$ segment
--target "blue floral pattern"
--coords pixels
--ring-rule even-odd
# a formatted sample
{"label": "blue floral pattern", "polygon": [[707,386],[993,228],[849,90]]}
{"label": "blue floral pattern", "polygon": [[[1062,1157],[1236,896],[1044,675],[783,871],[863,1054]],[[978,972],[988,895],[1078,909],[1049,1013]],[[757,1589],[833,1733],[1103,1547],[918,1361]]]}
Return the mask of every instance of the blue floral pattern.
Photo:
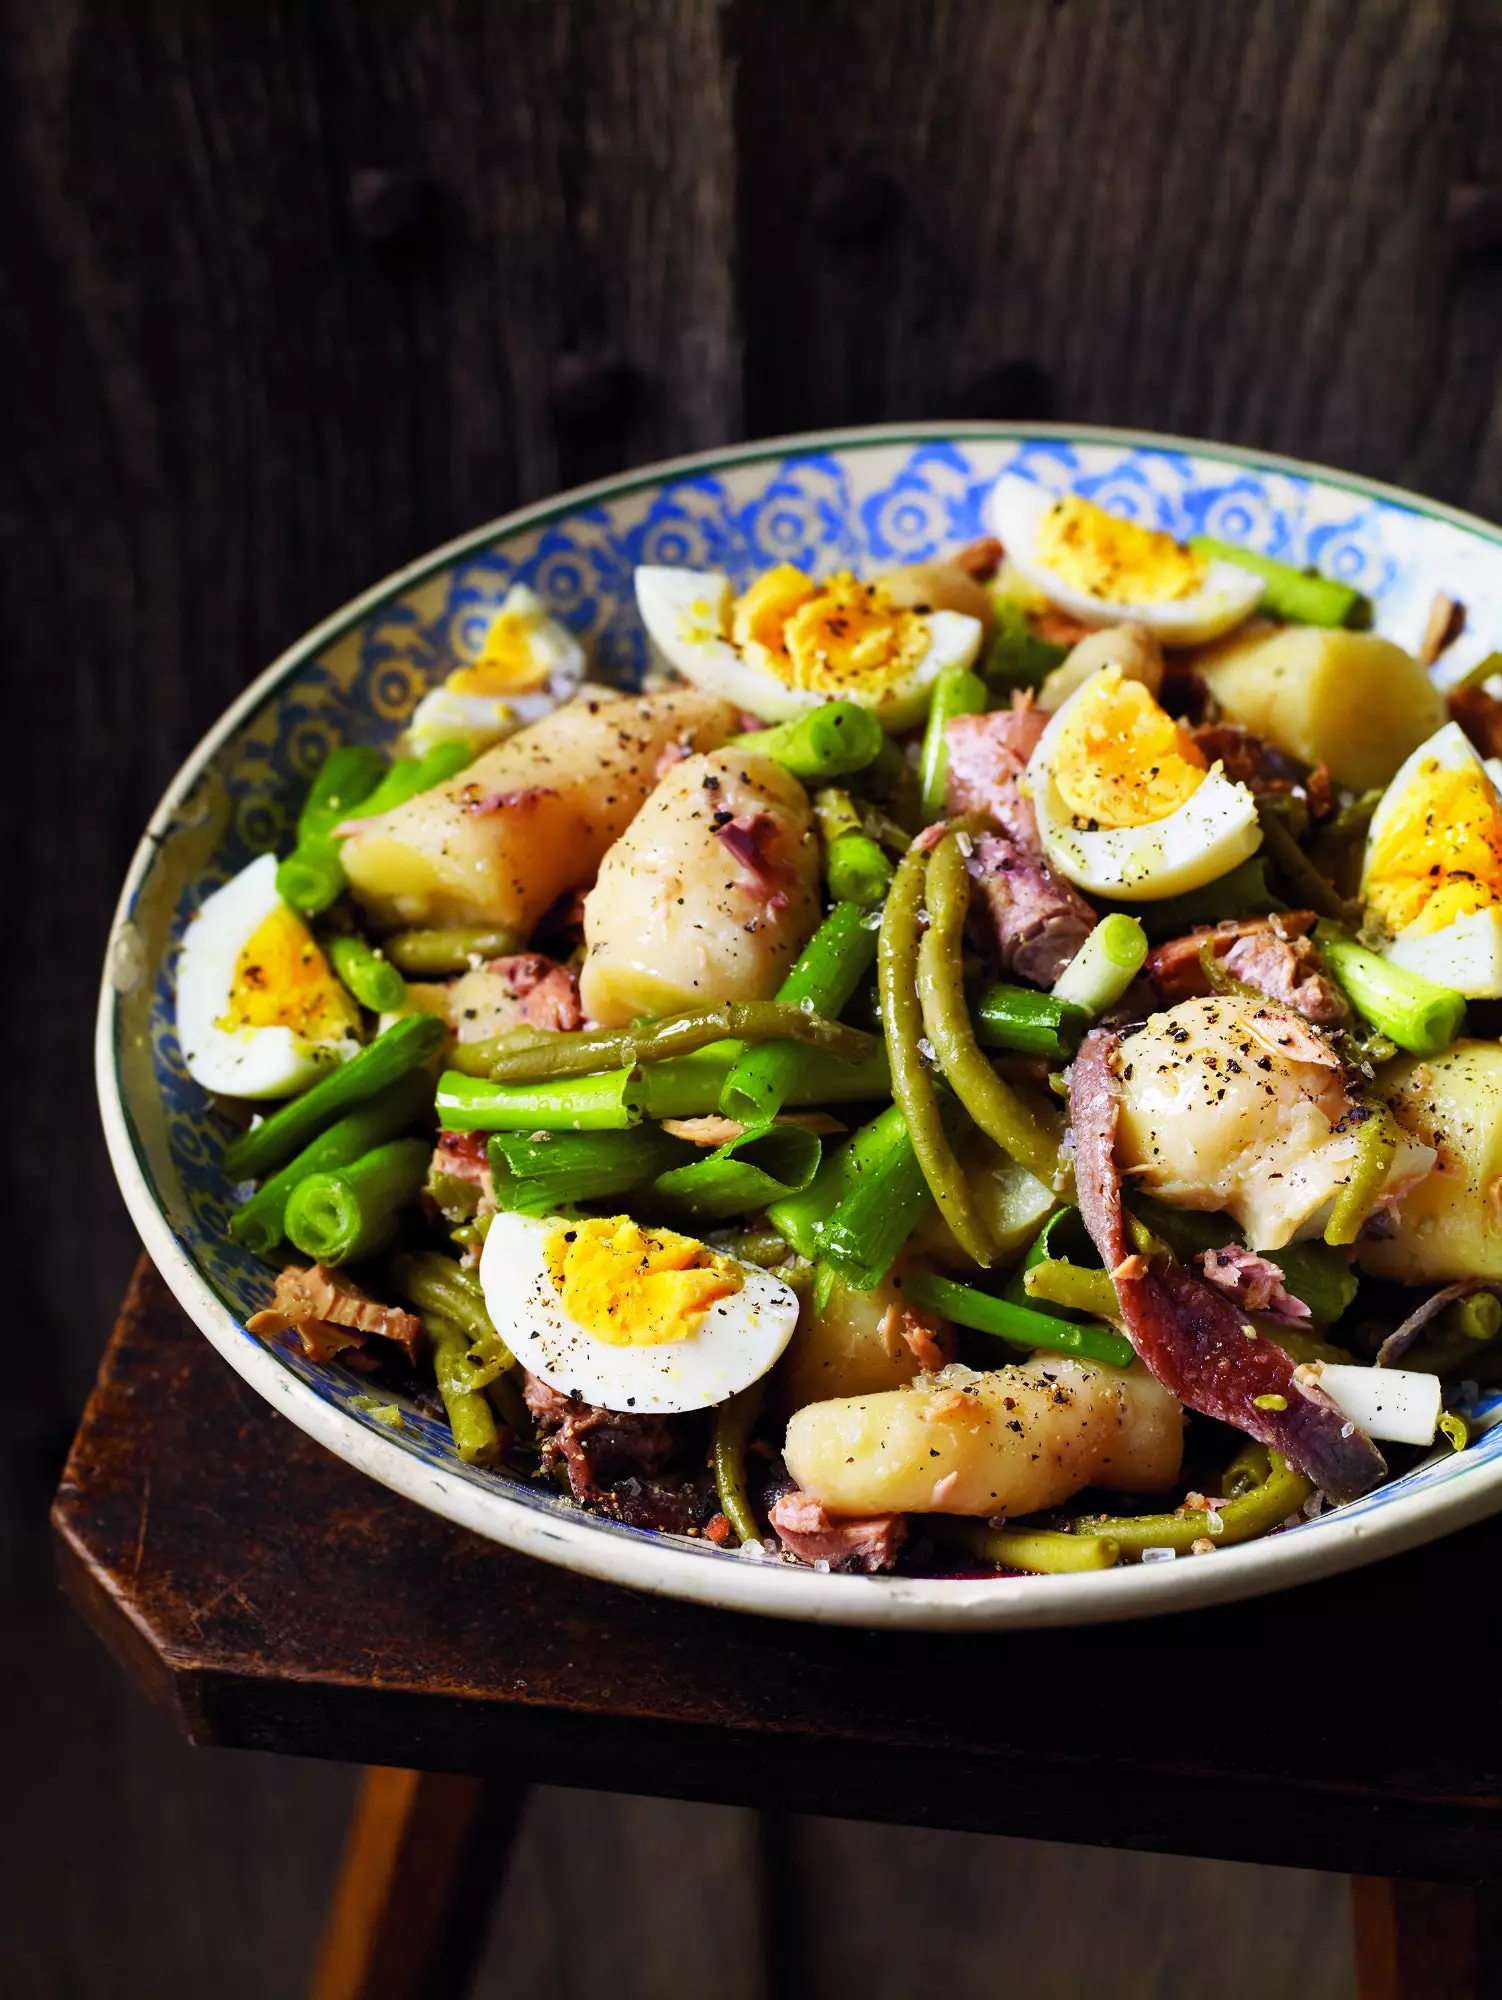
{"label": "blue floral pattern", "polygon": [[[1352,581],[1375,600],[1379,630],[1415,647],[1432,592],[1440,585],[1466,603],[1477,658],[1502,625],[1502,538],[1351,482],[1260,464],[1242,454],[1118,439],[986,433],[955,438],[867,436],[770,454],[749,449],[660,479],[622,478],[608,493],[532,511],[508,531],[478,536],[324,641],[293,655],[248,718],[214,751],[137,879],[130,914],[171,907],[171,929],[145,1005],[150,1065],[129,1064],[123,1005],[115,1015],[117,1062],[127,1123],[154,1197],[197,1270],[240,1326],[270,1296],[269,1272],[228,1238],[234,1195],[219,1164],[229,1127],[183,1070],[173,1021],[176,944],[204,896],[261,851],[285,843],[309,775],[338,740],[391,744],[422,692],[478,649],[492,615],[513,583],[528,583],[592,649],[595,675],[626,687],[640,683],[647,652],[634,607],[633,570],[641,562],[723,568],[738,588],[771,563],[864,571],[927,558],[985,532],[984,498],[1000,472],[1017,472],[1051,491],[1079,491],[1118,512],[1182,537],[1205,532]],[[1358,1512],[1383,1507],[1398,1491],[1464,1477],[1469,1463],[1502,1454],[1502,1397],[1476,1401],[1483,1436],[1463,1458],[1440,1456],[1354,1505]],[[457,1465],[444,1424],[409,1406],[399,1436],[406,1448],[463,1479],[496,1484],[542,1508],[558,1504],[506,1477]],[[345,1373],[283,1352],[284,1365],[358,1422],[371,1423],[364,1386]],[[1319,1534],[1319,1518],[1290,1532]]]}

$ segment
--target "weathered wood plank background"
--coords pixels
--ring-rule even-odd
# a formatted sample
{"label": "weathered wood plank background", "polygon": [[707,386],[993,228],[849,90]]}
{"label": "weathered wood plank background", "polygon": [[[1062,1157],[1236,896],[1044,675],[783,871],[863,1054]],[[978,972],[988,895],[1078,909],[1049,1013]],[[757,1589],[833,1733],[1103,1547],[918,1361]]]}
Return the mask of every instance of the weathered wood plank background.
{"label": "weathered wood plank background", "polygon": [[[10,1228],[8,1382],[0,1407],[0,1678],[16,1737],[0,1796],[0,1993],[176,1996],[211,1976],[224,1999],[298,1990],[350,1790],[339,1771],[192,1756],[168,1738],[53,1601],[42,1524],[51,1480],[133,1252],[95,1129],[87,1047],[97,960],[126,854],[165,778],[233,693],[287,641],[362,585],[430,545],[533,495],[664,453],[803,426],[905,416],[1053,414],[1209,434],[1324,458],[1502,514],[1502,3],[1487,0],[889,0],[205,0],[5,0],[0,10],[0,547],[6,612],[9,1050],[3,1195]],[[913,1992],[945,1939],[948,1992],[1058,1995],[1264,1991],[1270,1979],[1315,1996],[1350,1990],[1343,1884],[1239,1870],[812,1825],[794,1832],[807,1898],[798,1992]],[[755,1944],[757,1853],[736,1814],[556,1796],[538,1804],[526,1859],[503,1908],[484,1990],[516,1995],[770,1990]]]}

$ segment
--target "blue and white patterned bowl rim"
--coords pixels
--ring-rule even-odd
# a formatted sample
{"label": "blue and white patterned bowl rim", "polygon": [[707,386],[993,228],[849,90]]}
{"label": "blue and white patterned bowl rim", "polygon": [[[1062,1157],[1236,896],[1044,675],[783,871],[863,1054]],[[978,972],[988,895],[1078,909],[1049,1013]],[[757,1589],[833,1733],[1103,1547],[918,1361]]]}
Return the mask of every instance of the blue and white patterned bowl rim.
{"label": "blue and white patterned bowl rim", "polygon": [[739,586],[771,562],[868,570],[925,558],[984,532],[983,499],[1003,470],[1082,494],[1181,537],[1206,532],[1354,582],[1376,601],[1378,630],[1416,648],[1434,590],[1444,588],[1468,606],[1467,633],[1445,664],[1461,672],[1502,628],[1502,530],[1467,514],[1367,480],[1234,448],[1108,429],[1036,425],[951,427],[908,425],[816,434],[718,450],[605,480],[489,523],[376,585],[293,646],[246,690],[189,756],[163,798],[132,861],[112,931],[97,1021],[96,1072],[110,1156],[135,1225],[176,1297],[222,1355],[268,1400],[318,1441],[397,1492],[499,1543],[602,1579],[726,1608],[796,1619],[870,1626],[964,1629],[1098,1622],[1227,1601],[1319,1577],[1415,1545],[1502,1507],[1502,1398],[1477,1403],[1485,1430],[1463,1456],[1438,1454],[1398,1482],[1260,1542],[1198,1558],[1081,1576],[1010,1578],[843,1578],[597,1520],[525,1482],[459,1464],[443,1426],[408,1408],[399,1434],[371,1419],[365,1384],[257,1341],[243,1322],[270,1294],[269,1274],[226,1236],[231,1194],[218,1165],[225,1128],[181,1068],[171,1014],[176,941],[206,892],[287,833],[308,774],[334,738],[390,743],[421,691],[479,643],[490,614],[513,581],[528,582],[569,626],[593,639],[599,675],[631,685],[645,663],[631,574],[641,561],[725,568]]}

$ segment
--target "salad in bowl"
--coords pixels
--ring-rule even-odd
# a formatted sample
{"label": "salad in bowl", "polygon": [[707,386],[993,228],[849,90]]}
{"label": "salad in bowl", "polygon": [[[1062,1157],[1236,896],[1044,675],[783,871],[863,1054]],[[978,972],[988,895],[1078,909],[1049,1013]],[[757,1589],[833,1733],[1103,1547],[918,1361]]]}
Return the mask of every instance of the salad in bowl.
{"label": "salad in bowl", "polygon": [[971,516],[909,561],[633,561],[629,581],[641,642],[633,686],[543,592],[520,580],[445,637],[399,715],[324,742],[284,832],[195,898],[161,976],[178,1066],[198,1093],[224,1248],[250,1276],[244,1340],[343,1387],[365,1428],[594,1520],[772,1567],[910,1581],[1066,1576],[1204,1559],[1367,1505],[1389,1485],[1475,1449],[1502,1369],[1502,663],[1449,575],[1431,575],[1424,627],[1400,645],[1355,582],[1171,522],[1022,452],[977,483]]}

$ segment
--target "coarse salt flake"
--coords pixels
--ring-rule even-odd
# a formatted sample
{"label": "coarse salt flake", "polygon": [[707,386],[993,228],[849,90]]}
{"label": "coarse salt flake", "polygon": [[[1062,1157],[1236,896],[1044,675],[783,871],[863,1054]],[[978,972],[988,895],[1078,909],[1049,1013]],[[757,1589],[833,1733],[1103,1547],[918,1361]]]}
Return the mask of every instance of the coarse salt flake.
{"label": "coarse salt flake", "polygon": [[1141,1559],[1144,1563],[1173,1561],[1176,1557],[1177,1551],[1173,1548],[1168,1546],[1154,1546],[1143,1549]]}

